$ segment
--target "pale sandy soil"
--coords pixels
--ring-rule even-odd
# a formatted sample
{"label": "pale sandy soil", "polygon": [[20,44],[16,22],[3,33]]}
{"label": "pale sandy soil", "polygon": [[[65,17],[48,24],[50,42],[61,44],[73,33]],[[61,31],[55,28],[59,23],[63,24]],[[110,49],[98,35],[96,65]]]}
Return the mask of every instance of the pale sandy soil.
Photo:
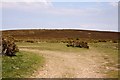
{"label": "pale sandy soil", "polygon": [[28,51],[40,54],[41,55],[44,57],[45,57],[46,62],[42,69],[41,68],[34,72],[31,77],[34,78],[104,78],[105,75],[101,74],[100,71],[100,66],[104,63],[104,59],[102,57],[99,52],[91,50],[86,51],[86,52],[81,53],[77,52],[79,53],[68,52],[54,51],[45,50],[41,51],[43,50],[33,49],[21,48],[21,50]]}

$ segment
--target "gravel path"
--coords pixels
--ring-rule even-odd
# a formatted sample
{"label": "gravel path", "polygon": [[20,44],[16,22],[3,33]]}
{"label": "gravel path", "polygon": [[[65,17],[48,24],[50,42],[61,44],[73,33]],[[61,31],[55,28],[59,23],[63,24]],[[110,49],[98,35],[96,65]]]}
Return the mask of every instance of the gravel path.
{"label": "gravel path", "polygon": [[94,52],[95,51],[88,51],[85,53],[90,55],[84,55],[81,53],[77,54],[79,53],[75,53],[69,52],[71,53],[67,52],[55,51],[42,50],[32,49],[23,48],[25,49],[22,48],[21,50],[28,51],[32,52],[37,53],[45,57],[46,61],[46,63],[44,67],[42,68],[44,69],[40,69],[34,73],[31,77],[34,78],[104,78],[104,75],[100,74],[99,71],[100,64],[96,61],[99,61],[98,58],[95,57],[95,55],[90,54]]}

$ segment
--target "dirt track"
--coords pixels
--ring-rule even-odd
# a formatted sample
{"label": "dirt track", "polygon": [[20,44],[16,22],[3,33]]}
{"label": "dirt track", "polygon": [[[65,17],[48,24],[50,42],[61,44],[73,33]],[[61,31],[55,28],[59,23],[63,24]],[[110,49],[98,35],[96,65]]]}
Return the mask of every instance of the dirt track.
{"label": "dirt track", "polygon": [[[73,53],[71,52],[72,53],[65,52],[51,51],[45,50],[43,51],[35,49],[29,49],[25,48],[20,50],[28,51],[32,52],[37,53],[45,57],[46,61],[46,62],[45,66],[41,69],[37,71],[33,74],[32,75],[31,77],[34,78],[104,78],[104,75],[103,75],[99,73],[100,69],[99,70],[100,64],[100,63],[102,63],[102,58],[101,57],[101,61],[101,62],[100,62],[98,63],[99,60],[98,59],[98,57],[94,57],[97,56],[99,56],[99,59],[100,59],[100,58],[99,52],[98,55],[92,55],[92,53],[95,53],[95,51],[88,51],[84,54]],[[85,54],[89,54],[90,55],[85,55]]]}

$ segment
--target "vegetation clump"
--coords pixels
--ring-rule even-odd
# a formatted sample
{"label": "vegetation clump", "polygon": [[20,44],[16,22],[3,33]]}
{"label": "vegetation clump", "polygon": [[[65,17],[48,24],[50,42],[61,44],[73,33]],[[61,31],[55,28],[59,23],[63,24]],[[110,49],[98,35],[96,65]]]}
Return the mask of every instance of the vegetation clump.
{"label": "vegetation clump", "polygon": [[69,41],[71,42],[67,42],[69,43],[65,46],[70,47],[74,47],[85,48],[89,49],[88,43],[86,42],[80,41],[82,42],[78,41]]}
{"label": "vegetation clump", "polygon": [[34,43],[34,41],[30,40],[28,40],[25,42]]}
{"label": "vegetation clump", "polygon": [[2,38],[2,55],[11,56],[15,56],[16,52],[20,51],[19,50],[17,46],[14,41],[14,38],[10,36]]}
{"label": "vegetation clump", "polygon": [[108,42],[105,40],[98,40],[98,42]]}

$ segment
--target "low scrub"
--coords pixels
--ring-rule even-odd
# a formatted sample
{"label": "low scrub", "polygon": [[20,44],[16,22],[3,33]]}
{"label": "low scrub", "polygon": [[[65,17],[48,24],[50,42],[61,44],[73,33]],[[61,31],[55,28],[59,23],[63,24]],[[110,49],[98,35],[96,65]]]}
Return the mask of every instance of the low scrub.
{"label": "low scrub", "polygon": [[98,42],[108,42],[105,40],[98,40]]}
{"label": "low scrub", "polygon": [[34,43],[34,41],[30,40],[28,40],[25,42]]}
{"label": "low scrub", "polygon": [[20,51],[19,50],[17,46],[14,41],[14,38],[10,36],[2,38],[2,55],[13,56],[15,56],[16,52]]}
{"label": "low scrub", "polygon": [[83,42],[82,40],[82,42],[76,41],[71,41],[65,46],[70,47],[74,47],[85,48],[89,49],[88,43],[87,42]]}

